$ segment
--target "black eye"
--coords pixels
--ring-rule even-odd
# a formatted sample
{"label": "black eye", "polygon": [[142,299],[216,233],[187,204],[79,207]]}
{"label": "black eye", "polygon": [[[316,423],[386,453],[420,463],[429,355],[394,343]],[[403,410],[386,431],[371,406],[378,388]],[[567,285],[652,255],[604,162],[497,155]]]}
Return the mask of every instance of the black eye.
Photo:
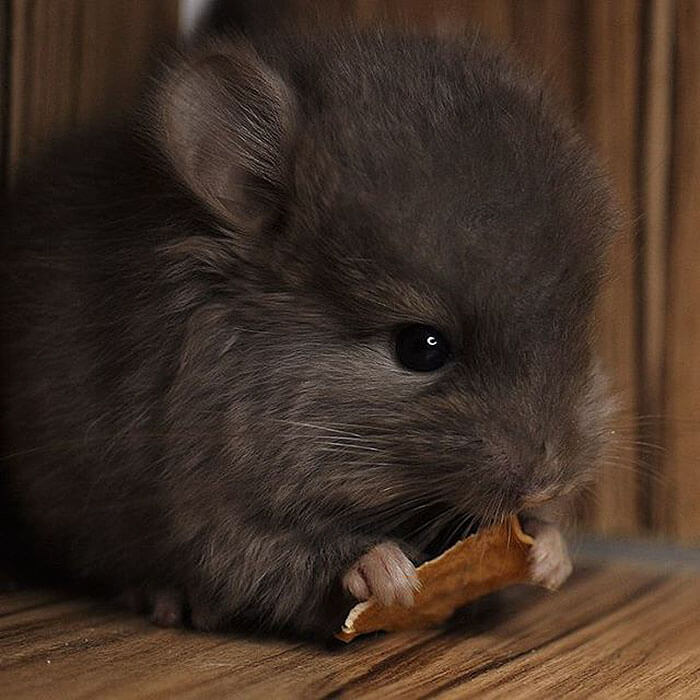
{"label": "black eye", "polygon": [[396,354],[399,361],[406,368],[414,371],[427,372],[436,370],[443,366],[450,358],[450,347],[445,337],[436,328],[422,324],[412,324],[404,327],[399,330],[396,337]]}

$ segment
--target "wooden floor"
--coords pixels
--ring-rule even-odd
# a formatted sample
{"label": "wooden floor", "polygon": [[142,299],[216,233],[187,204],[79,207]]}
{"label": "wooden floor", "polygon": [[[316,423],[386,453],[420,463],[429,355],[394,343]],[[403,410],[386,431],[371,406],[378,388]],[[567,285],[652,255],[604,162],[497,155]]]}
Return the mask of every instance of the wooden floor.
{"label": "wooden floor", "polygon": [[86,599],[67,599],[55,593],[36,591],[17,592],[0,597],[0,697],[5,698],[162,698],[245,697],[257,698],[346,696],[405,697],[532,697],[700,698],[700,575],[691,572],[672,575],[637,568],[615,567],[580,569],[562,591],[553,593],[530,589],[513,593],[497,621],[454,629],[360,639],[335,652],[304,644],[159,629],[105,604]]}

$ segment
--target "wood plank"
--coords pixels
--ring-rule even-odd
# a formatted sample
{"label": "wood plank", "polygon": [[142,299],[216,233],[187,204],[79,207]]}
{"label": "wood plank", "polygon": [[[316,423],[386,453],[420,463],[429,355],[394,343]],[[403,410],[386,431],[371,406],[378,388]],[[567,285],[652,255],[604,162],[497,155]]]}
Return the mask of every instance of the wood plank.
{"label": "wood plank", "polygon": [[640,361],[640,387],[638,435],[640,442],[640,477],[643,483],[641,517],[647,530],[655,527],[655,492],[663,465],[664,421],[664,393],[666,349],[666,304],[670,193],[671,138],[672,134],[673,57],[675,36],[675,4],[673,0],[654,0],[647,4],[643,62],[643,89],[640,149],[640,207],[643,214],[640,219],[641,308]]}
{"label": "wood plank", "polygon": [[584,102],[583,72],[585,67],[581,59],[585,49],[582,28],[582,10],[580,4],[569,0],[542,0],[536,3],[513,2],[515,41],[519,53],[528,64],[541,71],[551,87],[551,92],[558,98],[570,115],[581,121]]}
{"label": "wood plank", "polygon": [[664,465],[665,489],[659,491],[656,505],[662,532],[682,541],[700,544],[700,363],[697,356],[700,343],[700,237],[697,232],[700,222],[700,148],[698,144],[700,105],[700,82],[697,75],[700,62],[700,4],[694,0],[677,0],[674,126],[671,183],[671,224],[669,244],[666,411],[667,415],[667,457]]}
{"label": "wood plank", "polygon": [[[697,621],[688,619],[687,614],[697,600],[698,587],[677,581],[666,581],[641,587],[617,608],[606,615],[576,627],[570,634],[555,639],[538,649],[535,657],[522,657],[490,674],[481,676],[469,689],[485,698],[496,697],[504,686],[510,687],[514,698],[582,696],[615,697],[693,697],[700,689],[700,678],[698,674]],[[659,674],[656,664],[648,666],[640,662],[657,654],[662,649],[666,673]],[[624,659],[615,658],[615,650],[624,649]],[[456,689],[442,697],[458,697]],[[674,599],[677,605],[665,605],[668,599]]]}
{"label": "wood plank", "polygon": [[425,31],[438,34],[462,34],[475,31],[502,43],[511,42],[513,34],[513,16],[511,0],[496,0],[471,2],[465,3],[458,0],[438,0],[428,3],[421,0],[371,0],[356,3],[364,8],[365,15],[368,4],[374,7],[374,20],[385,17],[399,26],[407,24]]}
{"label": "wood plank", "polygon": [[638,70],[642,20],[640,0],[592,0],[584,4],[584,52],[580,59],[583,63],[584,87],[582,117],[585,129],[609,171],[620,200],[626,224],[610,253],[610,278],[604,288],[599,307],[598,320],[601,355],[612,376],[614,386],[620,398],[622,421],[627,424],[620,434],[629,443],[620,447],[620,455],[602,467],[595,492],[596,504],[592,525],[599,532],[621,535],[637,532],[640,525],[640,485],[635,470],[638,460],[635,444],[637,439],[635,416],[638,404],[638,356],[639,310],[637,304],[637,253],[636,226],[638,201],[637,182],[637,158],[640,79]]}
{"label": "wood plank", "polygon": [[700,653],[700,618],[695,614],[700,585],[698,575],[665,576],[654,571],[620,567],[607,569],[584,569],[557,595],[529,588],[512,590],[502,614],[475,626],[381,636],[358,640],[334,652],[306,643],[160,629],[98,601],[47,597],[46,605],[35,605],[42,592],[15,593],[0,599],[0,609],[11,611],[0,617],[0,668],[4,695],[15,698],[106,697],[183,698],[206,697],[327,697],[331,695],[391,697],[463,696],[470,694],[558,697],[567,691],[587,695],[609,691],[615,698],[634,693],[642,698],[663,696],[694,697],[700,690],[697,660]]}
{"label": "wood plank", "polygon": [[11,82],[9,112],[9,141],[8,154],[10,175],[14,176],[20,163],[36,155],[51,139],[72,129],[119,116],[131,105],[140,88],[153,48],[160,40],[173,37],[177,30],[177,3],[167,0],[33,0],[12,0]]}
{"label": "wood plank", "polygon": [[0,195],[4,190],[5,186],[8,140],[9,79],[10,74],[9,51],[10,29],[11,19],[10,15],[11,7],[10,2],[5,2],[0,5]]}

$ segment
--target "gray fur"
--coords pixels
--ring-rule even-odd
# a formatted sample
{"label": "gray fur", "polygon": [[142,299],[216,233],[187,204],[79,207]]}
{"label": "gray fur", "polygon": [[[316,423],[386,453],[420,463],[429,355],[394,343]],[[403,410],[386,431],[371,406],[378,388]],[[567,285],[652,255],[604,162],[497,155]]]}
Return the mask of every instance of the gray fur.
{"label": "gray fur", "polygon": [[[607,403],[590,346],[591,315],[614,218],[608,188],[584,144],[544,95],[536,80],[475,40],[441,40],[348,30],[312,37],[277,32],[252,44],[238,36],[203,43],[172,63],[134,124],[69,142],[26,178],[12,204],[3,257],[3,377],[4,477],[41,556],[71,576],[114,589],[177,590],[188,600],[194,625],[208,629],[243,623],[306,634],[326,634],[343,614],[340,577],[372,544],[399,538],[416,557],[447,524],[519,511],[538,493],[559,498],[587,482],[604,443]],[[393,333],[405,321],[435,324],[451,339],[456,359],[436,373],[412,374],[393,357]]]}

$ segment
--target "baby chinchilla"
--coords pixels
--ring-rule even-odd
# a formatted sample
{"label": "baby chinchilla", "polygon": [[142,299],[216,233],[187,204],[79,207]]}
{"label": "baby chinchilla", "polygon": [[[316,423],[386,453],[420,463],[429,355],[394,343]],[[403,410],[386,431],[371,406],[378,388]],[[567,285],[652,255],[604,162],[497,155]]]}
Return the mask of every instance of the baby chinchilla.
{"label": "baby chinchilla", "polygon": [[118,592],[150,610],[155,621],[209,630],[241,625],[322,637],[334,629],[353,600],[371,596],[410,605],[416,580],[414,566],[439,534],[520,512],[537,538],[532,563],[534,578],[555,588],[571,571],[563,539],[537,509],[558,502],[587,482],[604,444],[609,403],[590,343],[591,315],[614,218],[612,198],[587,149],[530,76],[473,38],[449,40],[349,28],[312,34],[276,31],[252,41],[236,35],[201,42],[169,63],[140,115],[125,126],[70,140],[24,178],[11,203],[3,252],[2,420],[4,443],[3,477],[30,542],[43,562],[73,579]]}

